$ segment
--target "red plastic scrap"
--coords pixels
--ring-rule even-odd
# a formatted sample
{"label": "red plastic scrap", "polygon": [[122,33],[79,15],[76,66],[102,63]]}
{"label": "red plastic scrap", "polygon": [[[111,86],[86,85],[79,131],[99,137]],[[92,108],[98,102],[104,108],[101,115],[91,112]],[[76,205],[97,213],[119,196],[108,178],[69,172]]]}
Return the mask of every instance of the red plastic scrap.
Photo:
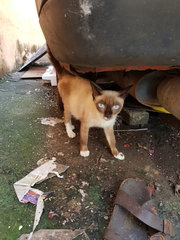
{"label": "red plastic scrap", "polygon": [[123,144],[124,147],[130,147],[130,144],[126,143],[127,144]]}
{"label": "red plastic scrap", "polygon": [[147,190],[149,194],[150,198],[151,198],[152,195],[154,190],[153,186],[150,184],[149,184],[147,188]]}
{"label": "red plastic scrap", "polygon": [[58,216],[58,214],[54,213],[56,212],[50,211],[48,215],[48,218],[51,219],[55,216]]}

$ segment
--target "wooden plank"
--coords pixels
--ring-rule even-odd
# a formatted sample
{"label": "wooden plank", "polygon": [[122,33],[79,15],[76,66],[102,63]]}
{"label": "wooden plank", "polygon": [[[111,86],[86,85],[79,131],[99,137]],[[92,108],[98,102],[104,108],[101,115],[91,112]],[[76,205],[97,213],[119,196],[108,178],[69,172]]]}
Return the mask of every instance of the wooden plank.
{"label": "wooden plank", "polygon": [[21,79],[40,79],[42,78],[42,74],[46,71],[47,67],[43,66],[44,67],[38,67],[32,66],[34,67],[30,67],[29,70],[24,73],[21,77]]}
{"label": "wooden plank", "polygon": [[31,65],[31,64],[39,59],[47,53],[47,46],[45,43],[31,58],[27,61],[25,63],[19,70],[19,72],[25,70],[25,68],[26,68]]}

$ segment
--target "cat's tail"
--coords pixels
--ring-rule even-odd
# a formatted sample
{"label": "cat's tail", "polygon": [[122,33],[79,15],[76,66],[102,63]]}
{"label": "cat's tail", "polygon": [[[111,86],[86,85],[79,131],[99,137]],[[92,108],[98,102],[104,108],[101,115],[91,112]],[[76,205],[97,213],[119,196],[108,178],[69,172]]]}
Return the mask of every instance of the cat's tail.
{"label": "cat's tail", "polygon": [[[56,71],[56,74],[57,82],[59,81],[63,74],[64,70],[62,66],[60,64],[55,58],[52,53],[49,47],[47,45],[47,50],[49,58],[49,59],[54,67]],[[57,102],[59,109],[64,110],[62,99],[59,93],[59,92],[58,90],[57,98]]]}
{"label": "cat's tail", "polygon": [[70,64],[67,70],[66,67],[62,66],[58,60],[54,57],[49,47],[47,45],[47,51],[49,56],[49,60],[50,60],[56,71],[57,81],[57,82],[61,79],[63,75],[67,75],[67,74],[75,76],[73,75],[77,75],[76,72],[71,69]]}
{"label": "cat's tail", "polygon": [[57,81],[59,78],[63,73],[63,69],[59,62],[60,61],[57,61],[55,57],[53,55],[49,47],[47,45],[47,50],[49,57],[49,59],[54,67],[56,71],[57,75]]}

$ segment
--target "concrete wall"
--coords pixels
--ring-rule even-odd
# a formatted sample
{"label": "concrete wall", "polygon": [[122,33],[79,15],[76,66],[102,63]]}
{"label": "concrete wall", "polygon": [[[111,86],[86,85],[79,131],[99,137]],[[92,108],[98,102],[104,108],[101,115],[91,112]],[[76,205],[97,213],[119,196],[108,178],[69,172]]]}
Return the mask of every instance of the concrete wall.
{"label": "concrete wall", "polygon": [[17,68],[23,63],[23,59],[31,52],[35,52],[45,41],[44,37],[41,30],[38,20],[37,12],[36,11],[35,0],[1,0],[0,15],[0,76]]}

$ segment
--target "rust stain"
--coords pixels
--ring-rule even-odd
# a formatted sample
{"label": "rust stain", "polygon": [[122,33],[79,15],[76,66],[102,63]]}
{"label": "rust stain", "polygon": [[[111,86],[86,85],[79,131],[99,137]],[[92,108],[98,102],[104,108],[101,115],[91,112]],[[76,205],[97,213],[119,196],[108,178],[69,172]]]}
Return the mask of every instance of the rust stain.
{"label": "rust stain", "polygon": [[73,66],[69,64],[64,63],[60,62],[61,66],[68,70],[73,71],[79,73],[95,72],[99,72],[116,71],[131,71],[136,70],[140,71],[151,70],[165,70],[176,69],[180,69],[180,66],[163,66],[165,65],[159,66],[123,66],[113,67],[91,68],[87,68],[75,66]]}

